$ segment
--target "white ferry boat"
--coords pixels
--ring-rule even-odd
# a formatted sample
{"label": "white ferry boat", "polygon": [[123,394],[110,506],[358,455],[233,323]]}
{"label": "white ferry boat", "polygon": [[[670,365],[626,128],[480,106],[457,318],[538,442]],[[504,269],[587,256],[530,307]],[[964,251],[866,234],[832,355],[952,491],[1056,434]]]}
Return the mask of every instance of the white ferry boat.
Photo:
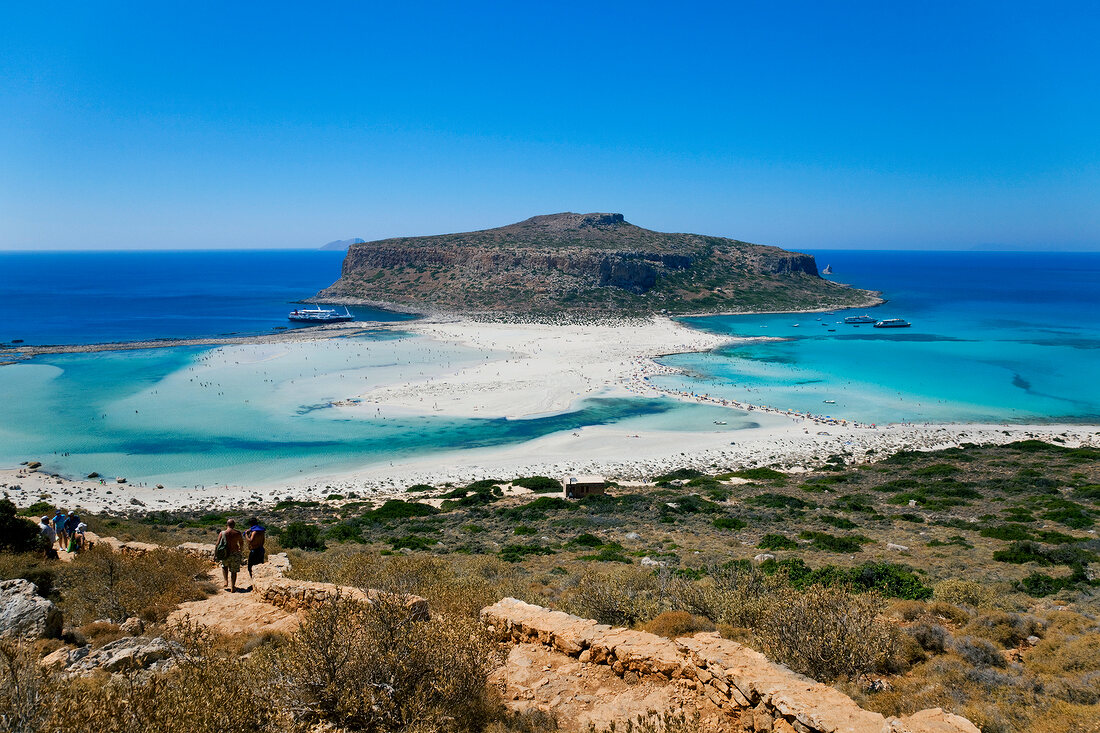
{"label": "white ferry boat", "polygon": [[879,321],[874,324],[874,328],[899,328],[910,327],[911,323],[903,319],[897,318],[887,319]]}
{"label": "white ferry boat", "polygon": [[289,321],[308,323],[332,323],[352,321],[354,317],[346,308],[342,314],[333,309],[325,309],[318,307],[310,309],[297,309],[291,312],[288,316]]}
{"label": "white ferry boat", "polygon": [[860,316],[849,316],[844,318],[843,322],[846,324],[855,324],[876,323],[877,319],[874,317],[867,315]]}

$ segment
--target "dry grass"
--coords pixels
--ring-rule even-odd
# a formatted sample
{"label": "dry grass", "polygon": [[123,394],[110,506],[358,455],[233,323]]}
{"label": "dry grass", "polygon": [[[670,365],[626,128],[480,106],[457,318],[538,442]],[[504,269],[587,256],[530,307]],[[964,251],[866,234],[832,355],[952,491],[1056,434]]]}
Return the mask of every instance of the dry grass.
{"label": "dry grass", "polygon": [[208,563],[201,559],[168,550],[156,551],[138,555],[115,552],[105,546],[97,546],[79,556],[70,564],[62,568],[58,583],[62,598],[62,607],[68,624],[82,624],[101,619],[120,622],[134,615],[149,621],[162,621],[179,603],[204,597],[204,584],[197,579],[208,569]]}

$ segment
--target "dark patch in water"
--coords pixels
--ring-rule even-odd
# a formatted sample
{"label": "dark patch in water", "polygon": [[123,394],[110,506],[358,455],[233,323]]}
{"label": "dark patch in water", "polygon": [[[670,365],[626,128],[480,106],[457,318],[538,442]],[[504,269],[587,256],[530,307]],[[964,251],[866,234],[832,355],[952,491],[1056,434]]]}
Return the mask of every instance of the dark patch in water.
{"label": "dark patch in water", "polygon": [[886,340],[902,342],[969,342],[974,340],[956,337],[931,334],[913,333],[902,334],[896,333],[883,333],[881,329],[874,332],[854,334],[848,334],[825,337],[820,336],[815,338],[825,338],[839,340]]}
{"label": "dark patch in water", "polygon": [[1028,392],[1031,392],[1031,384],[1019,374],[1014,374],[1013,377],[1012,384],[1016,387]]}

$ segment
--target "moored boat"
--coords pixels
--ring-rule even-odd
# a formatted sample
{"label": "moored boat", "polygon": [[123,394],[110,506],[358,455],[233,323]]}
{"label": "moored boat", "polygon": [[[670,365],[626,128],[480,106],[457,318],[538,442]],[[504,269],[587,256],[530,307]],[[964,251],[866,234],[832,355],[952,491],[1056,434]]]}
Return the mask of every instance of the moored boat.
{"label": "moored boat", "polygon": [[910,327],[911,323],[903,319],[897,318],[892,318],[879,321],[874,324],[874,328],[899,328]]}
{"label": "moored boat", "polygon": [[325,309],[318,307],[310,309],[297,309],[293,311],[288,315],[288,319],[295,322],[314,323],[330,323],[345,322],[354,320],[354,316],[345,308],[344,313],[340,313],[333,309]]}
{"label": "moored boat", "polygon": [[843,322],[846,324],[852,324],[875,323],[878,319],[868,315],[863,315],[861,316],[849,316],[844,318]]}

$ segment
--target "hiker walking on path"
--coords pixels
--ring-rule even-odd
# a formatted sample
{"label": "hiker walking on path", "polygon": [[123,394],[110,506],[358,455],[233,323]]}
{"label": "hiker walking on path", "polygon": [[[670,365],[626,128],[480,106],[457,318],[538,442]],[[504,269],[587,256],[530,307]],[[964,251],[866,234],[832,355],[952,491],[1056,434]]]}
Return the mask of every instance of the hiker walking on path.
{"label": "hiker walking on path", "polygon": [[64,523],[66,543],[64,549],[71,554],[77,552],[77,528],[82,522],[80,518],[74,511],[70,510]]}
{"label": "hiker walking on path", "polygon": [[66,546],[65,529],[65,524],[67,517],[62,509],[58,507],[52,521],[54,532],[59,545],[59,549],[64,550]]}
{"label": "hiker walking on path", "polygon": [[215,550],[215,560],[221,562],[225,590],[236,593],[236,583],[243,557],[244,537],[241,532],[235,529],[235,520],[229,518],[226,523],[226,529],[219,534]]}
{"label": "hiker walking on path", "polygon": [[39,532],[43,542],[44,556],[47,559],[57,559],[58,555],[54,545],[57,539],[57,534],[52,525],[49,516],[43,516],[38,526]]}
{"label": "hiker walking on path", "polygon": [[265,561],[265,550],[264,546],[266,531],[264,527],[260,525],[259,519],[255,517],[251,517],[248,521],[250,526],[245,535],[249,549],[247,561],[247,568],[251,583],[253,575],[253,567]]}

